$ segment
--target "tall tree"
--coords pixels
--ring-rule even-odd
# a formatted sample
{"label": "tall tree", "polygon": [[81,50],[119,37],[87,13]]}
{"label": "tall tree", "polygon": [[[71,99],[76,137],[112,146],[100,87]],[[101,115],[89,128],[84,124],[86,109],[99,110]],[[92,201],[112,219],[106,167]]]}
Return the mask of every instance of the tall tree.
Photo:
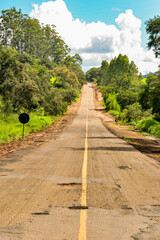
{"label": "tall tree", "polygon": [[82,70],[82,59],[79,54],[76,54],[73,56],[68,55],[65,59],[64,63],[67,67],[68,68],[76,74],[78,78],[80,84],[83,85],[86,81],[86,77],[83,71]]}
{"label": "tall tree", "polygon": [[0,17],[0,41],[1,45],[6,46],[13,47],[17,50],[21,52],[23,48],[23,27],[24,21],[27,17],[27,15],[22,13],[21,10],[16,10],[14,6],[13,8],[5,10],[2,11],[2,15]]}
{"label": "tall tree", "polygon": [[29,18],[24,20],[24,52],[29,54],[37,58],[39,57],[40,53],[40,49],[42,42],[42,34],[41,27],[38,20],[37,19],[33,19]]}
{"label": "tall tree", "polygon": [[130,64],[128,58],[125,54],[124,56],[120,54],[119,55],[118,57],[111,60],[108,70],[106,82],[106,85],[111,84],[113,84],[115,87],[115,91],[117,91],[121,88],[124,89],[128,89],[131,85],[132,81],[138,79],[138,71],[136,66],[133,61]]}
{"label": "tall tree", "polygon": [[160,56],[160,16],[155,16],[154,19],[149,19],[146,23],[146,30],[148,34],[151,34],[149,35],[148,48],[151,49],[153,47],[154,52],[156,57]]}

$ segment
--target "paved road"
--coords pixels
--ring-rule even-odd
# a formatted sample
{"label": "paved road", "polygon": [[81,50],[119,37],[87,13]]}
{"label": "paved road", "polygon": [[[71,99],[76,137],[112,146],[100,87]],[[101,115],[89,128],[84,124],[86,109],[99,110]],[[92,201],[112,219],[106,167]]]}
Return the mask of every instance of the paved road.
{"label": "paved road", "polygon": [[9,159],[8,164],[0,168],[0,239],[47,240],[104,240],[153,239],[160,240],[160,166],[155,160],[151,159],[139,152],[122,140],[116,137],[105,129],[101,122],[95,109],[92,85],[84,85],[81,103],[78,113],[72,124],[70,124],[56,140],[51,140],[42,144],[34,150],[28,150],[23,157],[16,155],[17,158]]}

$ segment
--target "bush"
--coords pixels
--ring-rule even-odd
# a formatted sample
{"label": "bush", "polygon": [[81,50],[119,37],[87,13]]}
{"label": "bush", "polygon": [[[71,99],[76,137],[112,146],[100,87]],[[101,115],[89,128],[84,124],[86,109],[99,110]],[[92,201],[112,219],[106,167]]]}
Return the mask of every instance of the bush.
{"label": "bush", "polygon": [[156,124],[152,125],[149,129],[149,132],[156,137],[160,138],[160,124]]}
{"label": "bush", "polygon": [[120,118],[120,112],[119,111],[111,110],[110,109],[109,113],[114,116],[116,121],[118,121]]}
{"label": "bush", "polygon": [[131,90],[122,91],[122,89],[117,95],[117,100],[119,105],[121,106],[122,110],[126,108],[126,106],[131,105],[137,102],[138,98],[138,93]]}
{"label": "bush", "polygon": [[151,126],[159,124],[158,123],[158,122],[152,118],[145,118],[147,119],[143,119],[137,123],[136,128],[142,131],[149,132],[150,132],[151,128]]}
{"label": "bush", "polygon": [[108,94],[108,98],[107,98],[105,103],[107,110],[114,110],[120,112],[120,106],[117,101],[116,96],[116,94],[111,93],[113,94]]}
{"label": "bush", "polygon": [[67,104],[71,104],[77,97],[78,99],[79,94],[77,90],[75,89],[74,89],[70,88],[72,89],[67,89],[63,91],[62,92],[63,101],[69,103]]}
{"label": "bush", "polygon": [[136,121],[136,122],[142,118],[143,117],[143,113],[141,107],[142,106],[138,103],[134,103],[134,104],[127,106],[123,111],[120,116],[120,119],[126,122]]}

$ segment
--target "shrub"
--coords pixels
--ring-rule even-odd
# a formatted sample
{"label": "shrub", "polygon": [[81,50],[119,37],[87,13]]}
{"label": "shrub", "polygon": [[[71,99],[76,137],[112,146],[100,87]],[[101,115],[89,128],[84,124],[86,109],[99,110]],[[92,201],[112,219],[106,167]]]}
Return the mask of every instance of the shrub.
{"label": "shrub", "polygon": [[151,128],[151,125],[153,128],[153,125],[157,125],[159,123],[157,121],[152,118],[146,118],[141,120],[137,123],[136,128],[142,131],[150,132]]}
{"label": "shrub", "polygon": [[116,94],[112,93],[113,94],[108,94],[108,98],[107,98],[105,103],[107,110],[114,110],[120,112],[120,106],[117,101],[116,96]]}
{"label": "shrub", "polygon": [[138,97],[138,93],[131,90],[122,91],[122,90],[117,94],[117,98],[118,104],[122,107],[120,108],[125,109],[126,107],[126,106],[134,104],[136,101],[137,103]]}
{"label": "shrub", "polygon": [[130,105],[125,108],[121,114],[120,119],[121,117],[121,120],[128,122],[134,121],[138,121],[139,120],[143,117],[143,113],[141,107],[142,106],[138,103],[133,103],[135,104]]}
{"label": "shrub", "polygon": [[109,113],[114,116],[116,121],[120,119],[120,112],[119,111],[111,110],[110,109]]}
{"label": "shrub", "polygon": [[150,125],[149,132],[156,137],[160,138],[160,124],[155,124],[151,126]]}
{"label": "shrub", "polygon": [[72,89],[67,89],[62,92],[63,101],[69,103],[67,104],[71,104],[76,98],[78,98],[79,95],[77,90],[75,89],[70,88]]}

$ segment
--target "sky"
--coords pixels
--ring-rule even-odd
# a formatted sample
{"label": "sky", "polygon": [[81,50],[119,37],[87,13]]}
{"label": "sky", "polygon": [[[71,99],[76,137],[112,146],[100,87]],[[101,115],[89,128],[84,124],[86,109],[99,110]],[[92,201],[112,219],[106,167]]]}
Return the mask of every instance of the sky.
{"label": "sky", "polygon": [[146,28],[145,22],[151,18],[160,14],[160,0],[81,0],[56,0],[52,1],[34,0],[0,0],[0,10],[4,10],[14,6],[18,9],[22,9],[22,12],[27,14],[31,17],[39,19],[40,23],[56,25],[56,29],[60,36],[61,36],[71,49],[71,54],[79,53],[83,60],[83,70],[86,71],[92,67],[100,67],[102,60],[107,60],[109,63],[112,58],[119,56],[117,54],[126,54],[129,58],[129,60],[135,62],[140,72],[144,74],[157,71],[160,63],[160,59],[156,59],[152,50],[147,49],[148,34],[146,33],[145,26]]}

